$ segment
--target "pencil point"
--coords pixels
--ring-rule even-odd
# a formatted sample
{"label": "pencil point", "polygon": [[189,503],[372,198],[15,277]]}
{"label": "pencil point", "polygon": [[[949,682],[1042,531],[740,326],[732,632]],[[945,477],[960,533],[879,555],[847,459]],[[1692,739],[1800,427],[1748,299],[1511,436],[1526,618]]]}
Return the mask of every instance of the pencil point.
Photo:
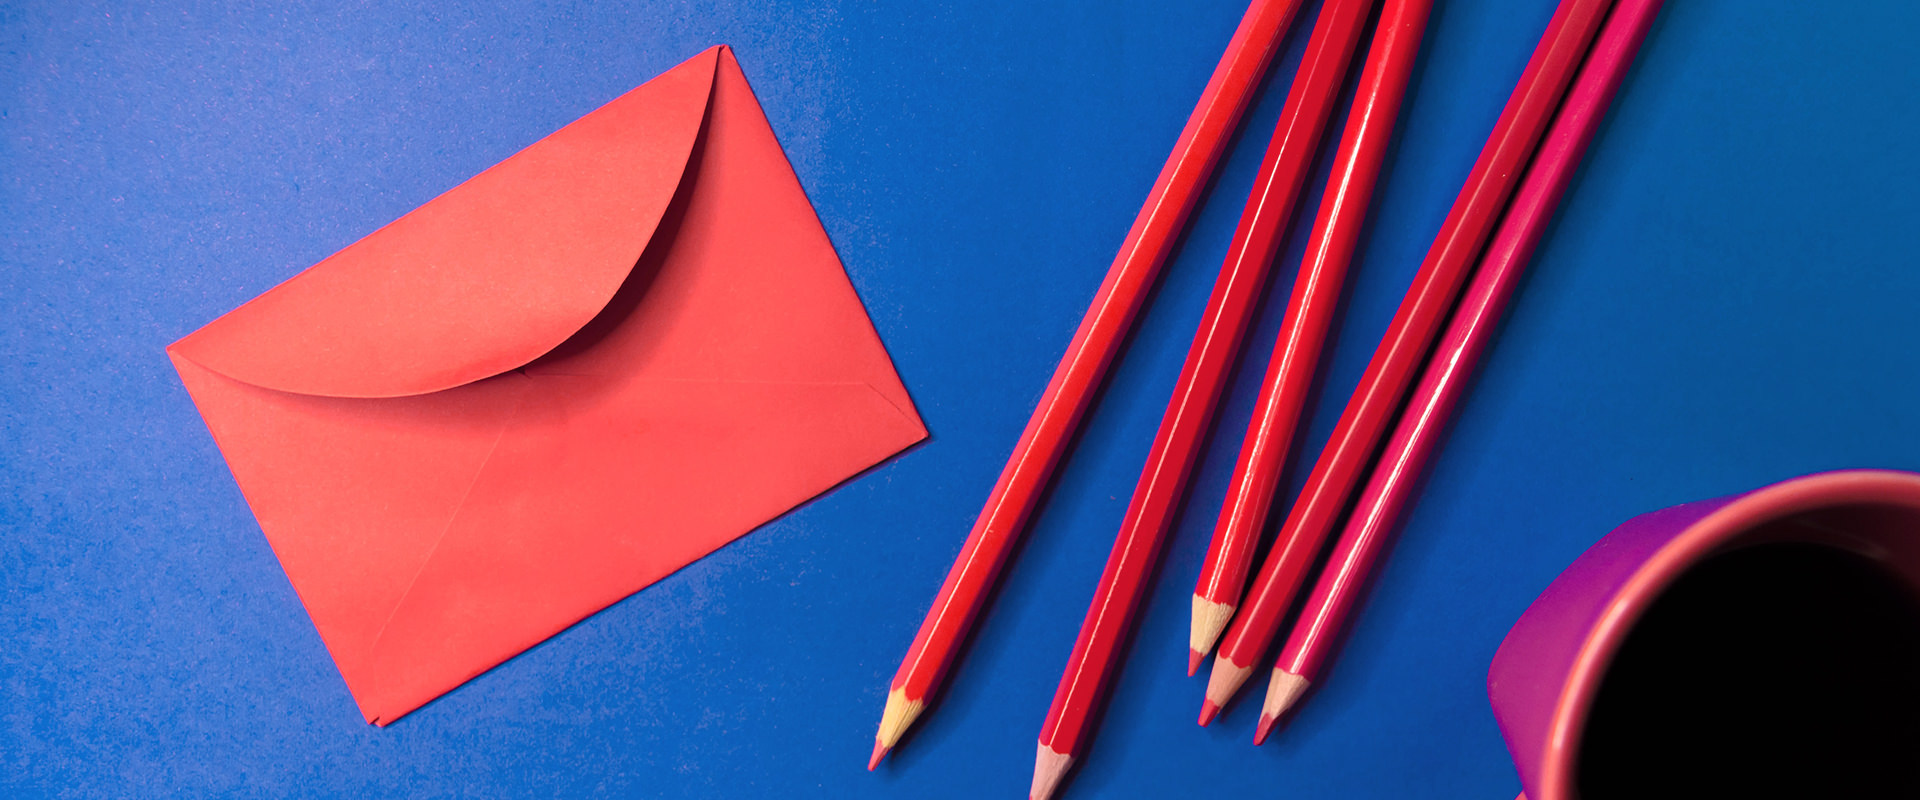
{"label": "pencil point", "polygon": [[1254,738],[1254,744],[1257,746],[1263,745],[1278,719],[1263,712],[1257,726]]}
{"label": "pencil point", "polygon": [[1198,719],[1198,724],[1203,727],[1207,726],[1213,720],[1220,710],[1220,707],[1210,700],[1203,700],[1203,704]]}
{"label": "pencil point", "polygon": [[1309,685],[1309,681],[1304,677],[1276,667],[1272,673],[1266,698],[1263,702],[1262,715],[1278,720],[1297,702]]}
{"label": "pencil point", "polygon": [[1232,618],[1236,607],[1230,604],[1213,602],[1196,593],[1192,598],[1192,617],[1190,629],[1190,648],[1194,653],[1190,659],[1190,676],[1197,673],[1198,664],[1212,649]]}
{"label": "pencil point", "polygon": [[1205,655],[1202,651],[1190,648],[1188,677],[1196,676],[1200,664],[1204,661]]}
{"label": "pencil point", "polygon": [[1029,800],[1049,800],[1057,788],[1062,778],[1072,763],[1072,756],[1055,751],[1044,743],[1037,746],[1036,762]]}
{"label": "pencil point", "polygon": [[925,708],[925,700],[908,700],[903,689],[894,689],[889,692],[876,738],[875,763],[889,750],[898,744],[905,731]]}
{"label": "pencil point", "polygon": [[1234,664],[1227,654],[1223,653],[1216,656],[1205,694],[1207,702],[1222,709],[1229,702],[1253,671],[1251,666],[1242,667]]}
{"label": "pencil point", "polygon": [[890,749],[887,746],[876,739],[867,770],[874,771]]}

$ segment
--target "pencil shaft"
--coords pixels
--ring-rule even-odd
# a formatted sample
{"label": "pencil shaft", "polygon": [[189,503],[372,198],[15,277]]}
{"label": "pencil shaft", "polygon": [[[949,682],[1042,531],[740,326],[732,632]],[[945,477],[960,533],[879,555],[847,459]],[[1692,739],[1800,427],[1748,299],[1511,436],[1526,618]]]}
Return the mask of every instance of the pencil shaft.
{"label": "pencil shaft", "polygon": [[1319,15],[1226,258],[1203,315],[1040,736],[1040,742],[1058,752],[1078,756],[1083,735],[1117,665],[1119,651],[1131,627],[1196,456],[1255,309],[1352,58],[1374,0],[1329,0]]}
{"label": "pencil shaft", "polygon": [[[946,672],[1043,489],[1144,299],[1273,59],[1301,0],[1255,0],[1245,14],[1020,438],[892,683],[916,713]],[[896,739],[908,716],[887,738]]]}
{"label": "pencil shaft", "polygon": [[1563,0],[1547,29],[1435,241],[1290,512],[1249,596],[1223,641],[1220,655],[1243,668],[1261,659],[1279,629],[1281,621],[1391,419],[1486,238],[1607,10],[1610,0]]}
{"label": "pencil shaft", "polygon": [[[1238,606],[1259,535],[1264,527],[1301,411],[1313,378],[1385,153],[1391,137],[1431,6],[1431,0],[1390,0],[1381,15],[1302,264],[1295,280],[1281,333],[1277,339],[1194,594],[1204,602]],[[1196,613],[1191,641],[1196,657],[1207,652],[1224,627],[1225,619],[1208,620]]]}
{"label": "pencil shaft", "polygon": [[1316,682],[1341,625],[1350,612],[1371,570],[1380,561],[1387,537],[1409,500],[1420,475],[1444,436],[1444,431],[1562,197],[1660,7],[1663,0],[1618,0],[1527,172],[1393,434],[1281,654],[1276,667]]}

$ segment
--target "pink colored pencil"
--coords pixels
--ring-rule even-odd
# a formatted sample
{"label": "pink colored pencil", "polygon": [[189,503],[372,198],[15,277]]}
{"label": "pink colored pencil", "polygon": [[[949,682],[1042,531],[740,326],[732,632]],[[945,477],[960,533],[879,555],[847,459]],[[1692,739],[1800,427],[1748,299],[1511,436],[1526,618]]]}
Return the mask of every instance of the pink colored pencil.
{"label": "pink colored pencil", "polygon": [[1396,428],[1276,664],[1254,742],[1263,742],[1277,721],[1312,681],[1317,681],[1345,618],[1351,613],[1365,581],[1382,558],[1387,537],[1410,500],[1419,475],[1439,445],[1446,426],[1497,327],[1510,298],[1659,9],[1663,0],[1619,0],[1605,23],[1530,166]]}

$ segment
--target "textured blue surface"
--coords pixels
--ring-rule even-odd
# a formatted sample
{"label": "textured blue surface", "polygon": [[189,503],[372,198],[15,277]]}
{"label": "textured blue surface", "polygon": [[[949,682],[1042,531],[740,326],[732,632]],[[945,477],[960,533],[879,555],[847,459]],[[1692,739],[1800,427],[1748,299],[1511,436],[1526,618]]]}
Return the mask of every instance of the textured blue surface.
{"label": "textured blue surface", "polygon": [[[0,796],[248,796],[1017,797],[1026,791],[1038,727],[1305,39],[1300,25],[946,695],[879,774],[862,770],[888,679],[1244,6],[1237,2],[1040,0],[1018,3],[513,3],[496,10],[160,0],[152,3],[30,2],[0,6],[0,668]],[[932,440],[383,729],[365,726],[162,351],[164,345],[543,135],[714,43],[732,44],[933,434]],[[1920,168],[1911,137],[1920,124],[1919,12],[1910,4],[1679,1],[1666,8],[1546,243],[1389,563],[1324,687],[1265,749],[1248,745],[1256,705],[1244,699],[1209,730],[1194,727],[1202,681],[1184,676],[1188,598],[1301,246],[1301,221],[1172,545],[1103,728],[1068,797],[1510,798],[1518,788],[1481,687],[1495,645],[1532,596],[1587,544],[1632,514],[1817,470],[1853,466],[1920,468]],[[1297,489],[1551,12],[1549,1],[1441,0],[1290,483]]]}

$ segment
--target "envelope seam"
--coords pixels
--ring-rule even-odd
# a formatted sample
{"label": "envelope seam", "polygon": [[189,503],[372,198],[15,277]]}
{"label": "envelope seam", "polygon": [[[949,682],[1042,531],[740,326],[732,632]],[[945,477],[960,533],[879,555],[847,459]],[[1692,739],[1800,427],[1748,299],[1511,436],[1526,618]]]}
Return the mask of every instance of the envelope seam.
{"label": "envelope seam", "polygon": [[524,392],[515,400],[514,411],[501,426],[460,498],[446,524],[408,582],[406,588],[395,603],[369,645],[367,655],[369,662],[373,660],[393,619],[411,596],[420,578],[432,563],[438,550],[444,543],[453,526],[459,519],[473,491],[491,463],[513,419],[517,417],[526,397]]}
{"label": "envelope seam", "polygon": [[924,430],[925,426],[924,422],[915,411],[903,408],[883,391],[870,381],[860,382],[869,390],[886,402],[903,418],[915,422]]}

